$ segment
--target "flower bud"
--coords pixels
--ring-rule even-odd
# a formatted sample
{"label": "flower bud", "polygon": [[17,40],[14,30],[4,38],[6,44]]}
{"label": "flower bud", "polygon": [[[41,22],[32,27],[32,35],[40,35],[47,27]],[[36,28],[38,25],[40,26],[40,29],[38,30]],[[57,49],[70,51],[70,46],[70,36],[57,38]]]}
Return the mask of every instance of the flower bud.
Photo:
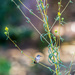
{"label": "flower bud", "polygon": [[5,30],[8,31],[8,27],[5,27]]}

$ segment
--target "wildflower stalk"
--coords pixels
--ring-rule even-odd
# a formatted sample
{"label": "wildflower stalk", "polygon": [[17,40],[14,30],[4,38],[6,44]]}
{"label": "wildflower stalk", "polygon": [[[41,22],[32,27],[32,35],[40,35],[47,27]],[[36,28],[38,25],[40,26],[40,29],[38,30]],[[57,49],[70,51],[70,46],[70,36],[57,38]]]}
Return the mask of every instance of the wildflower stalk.
{"label": "wildflower stalk", "polygon": [[23,4],[21,0],[18,1],[28,10],[36,17],[41,21],[44,22],[43,20],[34,13],[27,7]]}
{"label": "wildflower stalk", "polygon": [[[29,22],[34,28],[42,37],[48,44],[50,44],[41,34],[37,29],[27,17],[20,8],[18,8],[21,12],[23,15]],[[44,12],[47,25],[48,31],[49,32],[49,29],[47,19],[45,11]],[[15,2],[14,0],[12,1],[14,2],[16,6],[18,6]],[[49,35],[50,40],[51,38],[51,37],[49,33],[48,33]],[[45,67],[47,68],[48,67],[44,66]],[[54,56],[53,57],[55,60]],[[19,0],[19,1],[20,1],[21,0]],[[43,7],[44,7],[44,6],[43,5]],[[43,66],[43,65],[42,64],[42,66]],[[48,69],[49,69],[50,68],[48,68]]]}
{"label": "wildflower stalk", "polygon": [[[40,6],[38,1],[36,0],[37,3],[41,14],[42,18],[45,19],[46,22],[44,22],[48,25],[47,26],[46,30],[47,28],[49,33],[48,34],[50,39],[51,39],[49,28],[46,15],[47,15],[47,9],[46,7],[46,11],[45,13],[44,5],[45,4],[41,3],[43,10],[43,12]],[[46,0],[46,4],[47,4],[47,0]],[[43,0],[39,0],[41,1]],[[45,16],[44,17],[44,15],[45,15]],[[50,41],[51,41],[52,40],[50,40]]]}
{"label": "wildflower stalk", "polygon": [[[51,37],[49,28],[47,19],[46,15],[47,15],[46,11],[47,13],[47,8],[45,13],[45,9],[43,10],[45,17],[45,19],[47,27],[46,29],[48,30],[48,34],[50,41],[51,42]],[[44,8],[44,5],[45,4],[41,3],[43,8]],[[54,63],[55,61],[55,57],[53,55]],[[57,68],[56,65],[55,63],[55,68]],[[52,42],[51,45],[52,46],[53,46]],[[53,50],[52,48],[52,52],[53,54]],[[39,8],[41,9],[40,6]],[[42,1],[43,0],[41,0],[41,1]],[[37,1],[37,3],[38,3],[38,2]],[[40,11],[41,11],[41,10],[40,9]]]}
{"label": "wildflower stalk", "polygon": [[39,4],[38,0],[36,0],[38,7],[40,11],[40,13],[42,17],[42,20],[44,18],[42,10]]}
{"label": "wildflower stalk", "polygon": [[73,57],[71,61],[71,64],[70,69],[68,75],[70,75],[70,74],[72,67],[73,62],[74,60],[75,54],[74,52]]}
{"label": "wildflower stalk", "polygon": [[[67,8],[70,3],[70,0],[69,0],[65,7],[64,8],[61,12],[61,16],[63,13]],[[50,32],[54,26],[58,20],[55,20],[52,25],[50,29]]]}
{"label": "wildflower stalk", "polygon": [[[23,55],[27,57],[33,61],[35,61],[35,59],[34,59],[28,55],[23,52],[19,47],[10,37],[8,33],[9,33],[8,30],[7,26],[5,29],[6,32],[3,33],[8,37],[6,38],[10,38],[9,39],[15,46]],[[51,71],[56,72],[53,70],[49,67],[48,67],[45,65],[41,63],[37,63],[40,65],[48,69],[51,69]]]}
{"label": "wildflower stalk", "polygon": [[[61,9],[61,1],[63,0],[60,0],[60,2],[58,2],[58,11],[59,23],[59,30],[58,35],[59,33],[59,39],[58,37],[56,47],[58,43],[59,41],[59,52],[60,50],[60,29],[61,23],[60,25],[61,21],[61,11],[60,13]],[[56,66],[58,66],[58,70],[57,75],[59,74],[60,69],[59,65],[59,61],[57,61],[58,65]],[[60,57],[59,56],[58,51],[57,53],[57,59],[59,60]]]}
{"label": "wildflower stalk", "polygon": [[[45,17],[46,25],[47,25],[48,35],[50,39],[50,43],[51,41],[51,35],[50,34],[49,27],[46,14],[45,9],[43,9]],[[42,3],[41,3],[43,8],[44,8],[44,4]],[[42,1],[43,0],[41,0],[41,1]]]}
{"label": "wildflower stalk", "polygon": [[31,59],[33,60],[35,59],[33,59],[27,55],[23,52],[22,51],[16,43],[8,36],[7,36],[11,42],[15,45],[22,54]]}
{"label": "wildflower stalk", "polygon": [[[24,13],[20,8],[21,7],[17,8],[20,10],[23,15],[28,21],[36,31],[37,31],[39,35],[43,37],[42,38],[49,44],[51,44],[46,40],[47,39],[43,36],[42,35],[34,25],[27,17]],[[14,4],[18,7],[18,6],[14,0],[13,0]]]}
{"label": "wildflower stalk", "polygon": [[60,25],[61,21],[61,14],[60,10],[61,10],[61,0],[60,1],[59,7],[58,10],[59,15],[58,13],[58,15],[59,19],[59,32],[58,31],[59,37],[59,51],[60,49],[60,29],[61,23]]}
{"label": "wildflower stalk", "polygon": [[[51,37],[49,27],[46,15],[48,14],[45,12],[45,8],[43,11],[45,16],[46,25],[47,25],[48,34],[50,41],[51,45],[52,48],[53,45],[51,42]],[[58,75],[57,66],[59,65],[55,64],[56,75]],[[55,59],[54,55],[53,54],[53,58],[53,59],[55,63]],[[44,8],[44,4],[42,3],[41,3],[43,8]],[[53,47],[52,49],[52,53],[54,54],[53,50]],[[41,1],[42,1],[43,0],[41,0]],[[57,53],[58,53],[58,52],[57,51]]]}
{"label": "wildflower stalk", "polygon": [[[46,9],[46,15],[47,13],[47,7]],[[46,1],[46,6],[47,4],[47,0]]]}
{"label": "wildflower stalk", "polygon": [[[58,3],[59,8],[58,6],[58,11],[59,23],[59,30],[58,35],[59,33],[59,47],[60,45],[60,29],[61,17],[60,8],[61,10],[61,0],[60,1],[59,3],[58,1],[59,5]],[[60,57],[59,58],[58,49],[57,51],[57,59],[56,57],[57,61],[57,65],[55,65],[56,71],[56,75],[58,75],[60,70],[59,63],[59,61],[58,61]],[[56,47],[57,47],[58,42],[58,38],[57,40]],[[56,19],[53,25],[55,24],[57,20]],[[57,33],[57,30],[55,30],[55,33]],[[56,38],[55,41],[56,43]],[[59,49],[60,51],[60,48]]]}
{"label": "wildflower stalk", "polygon": [[69,0],[65,7],[62,11],[61,14],[64,12],[70,3],[70,0]]}
{"label": "wildflower stalk", "polygon": [[[46,20],[46,23],[47,23],[47,19],[45,19],[45,17],[47,15],[47,7],[46,7],[46,14],[44,9],[44,12],[42,10],[40,6],[39,1],[36,0],[37,3],[42,17],[42,19],[45,19],[44,24]],[[41,3],[43,8],[44,8],[44,6],[43,3]],[[48,24],[47,24],[47,28],[45,27],[47,29],[48,28],[50,28],[48,27]],[[47,5],[47,0],[46,0],[46,5]],[[49,32],[49,29],[48,29]],[[42,0],[41,0],[42,1]],[[44,16],[45,15],[45,16]]]}
{"label": "wildflower stalk", "polygon": [[[47,28],[46,29],[48,30],[48,36],[49,36],[50,42],[51,42],[51,35],[50,35],[49,25],[48,25],[47,17],[46,16],[47,15],[47,8],[45,13],[45,9],[43,11],[45,16],[45,21],[46,21]],[[41,3],[42,7],[44,8],[44,4],[43,3]],[[54,62],[55,62],[55,57],[53,56]],[[55,64],[55,68],[57,68],[57,65]],[[53,44],[51,43],[51,46],[53,46]],[[57,69],[56,69],[56,74],[57,74]],[[52,53],[55,54],[53,53],[53,49],[52,49]],[[41,12],[41,8],[39,7]],[[43,14],[41,13],[41,14]],[[42,0],[41,0],[42,1]],[[47,2],[47,1],[46,2]],[[37,2],[38,3],[38,2]],[[39,5],[39,4],[38,4]]]}
{"label": "wildflower stalk", "polygon": [[[34,13],[27,7],[21,2],[21,0],[18,1],[30,12],[41,21],[45,24],[46,24],[46,25],[45,29],[48,31],[46,31],[49,38],[49,40],[50,38],[49,43],[46,39],[38,30],[30,20],[24,13],[21,9],[16,3],[14,0],[12,0],[19,10],[20,10],[23,15],[27,20],[27,22],[31,24],[32,26],[38,33],[48,44],[49,46],[50,44],[51,50],[52,54],[51,52],[52,56],[50,56],[54,59],[50,61],[52,61],[52,64],[56,65],[55,66],[55,71],[53,70],[49,67],[48,67],[45,65],[41,63],[37,63],[48,69],[51,71],[53,71],[53,72],[57,74],[55,75],[60,75],[59,70],[60,72],[60,66],[59,65],[60,63],[59,62],[60,60],[58,59],[60,59],[58,51],[58,46],[57,46],[59,43],[59,52],[60,50],[60,34],[61,20],[61,14],[65,11],[69,4],[70,3],[72,3],[72,1],[70,0],[69,1],[65,7],[62,11],[61,13],[60,9],[61,11],[61,2],[63,0],[60,0],[60,2],[58,4],[59,8],[58,6],[58,16],[57,14],[58,18],[58,19],[55,20],[52,26],[52,28],[51,26],[49,30],[49,26],[47,12],[47,0],[44,0],[44,3],[43,0],[36,0],[38,7],[42,17],[42,19]],[[59,30],[58,35],[59,37],[56,41],[56,38],[56,37],[51,34],[51,30],[57,21],[59,21]],[[8,28],[6,26],[5,31],[6,29],[5,36],[6,34],[7,38],[9,38],[9,39],[18,49],[22,54],[31,59],[34,61],[36,60],[31,57],[25,54],[17,45],[9,36]],[[68,75],[69,75],[72,67],[73,60],[70,62],[72,62],[70,68]],[[52,35],[54,39],[55,38],[54,40],[55,44],[56,45],[53,44],[52,37],[51,37]],[[55,30],[55,33],[57,33],[57,30]],[[55,55],[56,52],[56,57]],[[40,5],[41,3],[41,7]],[[49,53],[50,55],[50,52]],[[50,60],[50,57],[49,58]]]}

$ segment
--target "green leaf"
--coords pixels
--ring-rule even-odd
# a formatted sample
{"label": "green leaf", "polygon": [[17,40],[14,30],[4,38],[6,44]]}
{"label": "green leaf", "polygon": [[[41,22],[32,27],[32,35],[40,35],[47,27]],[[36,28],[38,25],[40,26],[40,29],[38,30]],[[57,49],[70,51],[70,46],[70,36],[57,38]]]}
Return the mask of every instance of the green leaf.
{"label": "green leaf", "polygon": [[31,15],[35,15],[33,13],[33,10],[31,8],[30,11],[29,11]]}
{"label": "green leaf", "polygon": [[20,52],[23,54],[23,51]]}
{"label": "green leaf", "polygon": [[71,0],[68,2],[73,3]]}
{"label": "green leaf", "polygon": [[27,17],[26,16],[27,21],[25,22],[30,23],[29,21],[31,20]]}
{"label": "green leaf", "polygon": [[8,40],[8,37],[5,39]]}
{"label": "green leaf", "polygon": [[46,7],[49,8],[49,4],[47,4]]}
{"label": "green leaf", "polygon": [[17,7],[19,10],[20,6],[20,5],[18,5]]}
{"label": "green leaf", "polygon": [[55,19],[54,17],[55,21],[57,21],[59,20],[59,15],[58,17],[57,15]]}
{"label": "green leaf", "polygon": [[16,47],[17,47],[16,43],[15,46]]}
{"label": "green leaf", "polygon": [[49,67],[48,67],[51,72],[52,72],[52,69]]}
{"label": "green leaf", "polygon": [[62,67],[67,68],[65,65],[61,64],[58,64]]}
{"label": "green leaf", "polygon": [[60,35],[60,39],[63,43],[64,40]]}

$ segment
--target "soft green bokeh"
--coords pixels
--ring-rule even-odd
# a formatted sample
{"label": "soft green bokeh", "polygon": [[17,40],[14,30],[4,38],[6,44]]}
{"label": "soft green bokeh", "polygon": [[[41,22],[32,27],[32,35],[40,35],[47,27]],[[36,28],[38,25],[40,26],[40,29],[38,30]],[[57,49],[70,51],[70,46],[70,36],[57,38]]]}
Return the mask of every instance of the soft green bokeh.
{"label": "soft green bokeh", "polygon": [[[11,36],[13,40],[20,41],[24,40],[28,38],[31,38],[32,31],[24,26],[23,28],[22,25],[23,21],[24,21],[22,17],[23,17],[21,13],[16,6],[11,0],[5,0],[7,1],[0,0],[0,44],[4,46],[5,44],[5,46],[9,44],[5,43],[7,42],[6,39],[6,37],[4,33],[6,31],[4,30],[6,26],[7,27],[9,28],[9,32],[10,38]],[[18,5],[20,5],[19,1],[15,0]]]}
{"label": "soft green bokeh", "polygon": [[9,71],[11,67],[11,65],[9,61],[4,58],[0,58],[0,75],[9,75]]}
{"label": "soft green bokeh", "polygon": [[[6,39],[4,38],[6,38],[4,34],[4,29],[7,25],[7,27],[11,26],[9,27],[14,26],[15,28],[21,24],[22,19],[20,18],[22,18],[21,14],[18,10],[14,3],[12,2],[10,1],[12,0],[4,0],[6,1],[0,0],[0,44],[4,43],[5,41],[6,43]],[[18,4],[20,3],[16,0]]]}

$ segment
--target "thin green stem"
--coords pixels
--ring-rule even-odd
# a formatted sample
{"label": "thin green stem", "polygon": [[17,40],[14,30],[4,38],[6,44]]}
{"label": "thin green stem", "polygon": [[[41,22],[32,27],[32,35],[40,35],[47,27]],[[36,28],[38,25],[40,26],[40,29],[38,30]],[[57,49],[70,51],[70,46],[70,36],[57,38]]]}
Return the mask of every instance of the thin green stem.
{"label": "thin green stem", "polygon": [[[23,55],[29,58],[34,61],[36,60],[34,59],[23,52],[18,46],[9,36],[10,35],[6,35],[13,44],[17,47],[20,52],[22,52]],[[41,63],[37,63],[39,64],[48,69],[50,68],[45,65]],[[51,69],[54,73],[55,71]]]}
{"label": "thin green stem", "polygon": [[[22,51],[18,46],[10,37],[6,35],[13,44],[17,47],[20,52]],[[27,57],[34,60],[34,59],[24,53],[21,54],[23,54]]]}
{"label": "thin green stem", "polygon": [[44,16],[42,10],[39,4],[38,0],[35,1],[37,2],[41,15],[43,20]]}
{"label": "thin green stem", "polygon": [[[38,30],[34,25],[27,17],[20,8],[18,8],[26,19],[27,19],[32,26],[38,33],[41,37],[42,36],[43,39],[49,44],[50,44],[46,39]],[[13,1],[16,6],[18,6],[14,0]]]}
{"label": "thin green stem", "polygon": [[[47,13],[47,6],[46,8],[46,15]],[[47,5],[47,0],[46,1],[46,7]]]}
{"label": "thin green stem", "polygon": [[63,14],[63,13],[66,9],[70,3],[70,2],[69,0],[65,7],[62,11],[61,14]]}
{"label": "thin green stem", "polygon": [[21,2],[21,0],[18,1],[28,10],[36,17],[41,21],[44,22],[43,20],[34,13],[27,7],[25,6],[23,2]]}
{"label": "thin green stem", "polygon": [[[50,39],[50,43],[51,41],[51,37],[49,27],[47,20],[45,9],[43,11],[44,13],[47,26],[47,29],[49,33],[48,34],[48,35]],[[44,7],[43,3],[41,3],[43,8],[44,8]],[[41,0],[41,1],[42,1],[43,0]]]}
{"label": "thin green stem", "polygon": [[74,53],[71,63],[71,65],[68,75],[70,74],[72,67],[72,66],[74,59],[75,53]]}
{"label": "thin green stem", "polygon": [[[62,11],[61,14],[62,16],[63,13],[67,8],[70,3],[70,1],[68,1],[68,2]],[[54,26],[58,20],[55,20],[50,29],[50,32]]]}

